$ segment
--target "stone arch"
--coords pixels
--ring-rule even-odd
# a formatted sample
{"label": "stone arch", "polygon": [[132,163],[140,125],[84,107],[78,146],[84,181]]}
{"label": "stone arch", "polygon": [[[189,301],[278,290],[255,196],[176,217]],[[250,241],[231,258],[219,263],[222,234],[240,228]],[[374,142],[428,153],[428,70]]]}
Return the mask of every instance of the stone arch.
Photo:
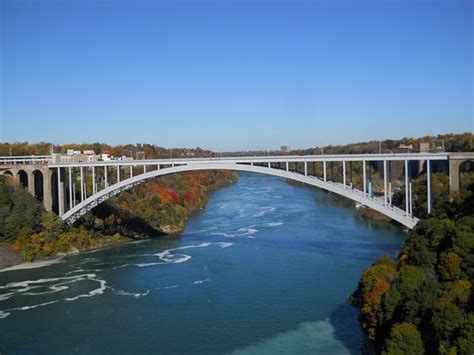
{"label": "stone arch", "polygon": [[34,186],[32,190],[36,199],[43,201],[44,197],[44,178],[43,173],[39,170],[35,170],[32,172],[33,176],[33,180]]}
{"label": "stone arch", "polygon": [[17,173],[17,179],[20,184],[24,187],[27,188],[29,187],[28,174],[25,170],[19,170]]}
{"label": "stone arch", "polygon": [[57,173],[56,171],[52,171],[50,178],[51,193],[52,203],[52,211],[58,214],[59,214],[59,210],[58,191],[58,186]]}
{"label": "stone arch", "polygon": [[14,176],[14,175],[10,170],[6,170],[2,172],[2,175],[7,176],[13,178]]}

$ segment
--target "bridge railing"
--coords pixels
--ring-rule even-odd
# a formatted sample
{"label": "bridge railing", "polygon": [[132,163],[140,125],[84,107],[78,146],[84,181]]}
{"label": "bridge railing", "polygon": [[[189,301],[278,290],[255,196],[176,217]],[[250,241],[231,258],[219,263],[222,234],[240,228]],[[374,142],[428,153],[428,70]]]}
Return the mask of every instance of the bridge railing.
{"label": "bridge railing", "polygon": [[52,157],[49,155],[32,155],[30,156],[0,156],[0,165],[6,165],[27,164],[48,164],[52,162]]}

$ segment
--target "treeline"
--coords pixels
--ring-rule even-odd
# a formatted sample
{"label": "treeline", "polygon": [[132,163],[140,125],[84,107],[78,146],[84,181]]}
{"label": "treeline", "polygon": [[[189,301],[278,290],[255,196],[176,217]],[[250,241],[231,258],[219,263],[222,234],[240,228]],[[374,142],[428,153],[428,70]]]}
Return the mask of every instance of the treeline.
{"label": "treeline", "polygon": [[414,149],[417,149],[420,143],[430,143],[431,147],[444,145],[445,152],[465,152],[474,151],[474,135],[469,132],[459,134],[443,134],[435,136],[428,136],[413,138],[405,138],[394,140],[390,139],[378,141],[372,141],[341,145],[334,145],[324,146],[307,149],[293,150],[291,154],[305,155],[312,154],[321,154],[321,148],[324,154],[353,154],[378,153],[380,149],[383,153],[394,151],[401,145],[413,145]]}
{"label": "treeline", "polygon": [[174,233],[182,229],[186,220],[191,213],[206,206],[209,191],[236,181],[237,176],[233,173],[225,171],[203,171],[197,172],[171,175],[158,179],[148,181],[111,199],[89,212],[73,227],[66,226],[54,213],[44,211],[41,203],[32,197],[26,189],[8,177],[0,176],[0,239],[10,242],[23,258],[28,261],[53,255],[99,247],[125,240],[124,238],[143,238],[166,233]]}
{"label": "treeline", "polygon": [[103,153],[107,153],[117,157],[125,156],[130,157],[143,159],[160,158],[197,157],[206,157],[213,156],[213,152],[198,147],[194,148],[177,148],[169,149],[153,144],[144,144],[140,143],[134,144],[118,145],[114,146],[103,143],[81,144],[72,144],[56,145],[45,142],[36,143],[20,142],[14,143],[0,143],[0,156],[29,155],[49,155],[52,151],[55,153],[66,153],[68,149],[79,151],[92,150],[97,154]]}
{"label": "treeline", "polygon": [[[373,345],[377,353],[390,354],[474,354],[474,297],[473,293],[474,271],[474,183],[470,183],[454,201],[450,201],[447,194],[443,197],[441,192],[444,188],[440,189],[434,199],[438,201],[432,216],[419,222],[405,242],[396,260],[384,256],[363,272],[357,289],[351,297],[352,303],[360,309],[360,322],[363,330]],[[435,190],[437,184],[446,185],[445,176],[435,176]],[[418,208],[426,208],[425,201],[417,201]]]}

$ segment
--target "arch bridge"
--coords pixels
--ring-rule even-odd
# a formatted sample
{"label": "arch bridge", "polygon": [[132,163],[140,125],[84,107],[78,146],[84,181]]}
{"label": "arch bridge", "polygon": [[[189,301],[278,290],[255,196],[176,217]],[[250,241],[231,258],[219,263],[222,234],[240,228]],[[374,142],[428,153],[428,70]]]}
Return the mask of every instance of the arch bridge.
{"label": "arch bridge", "polygon": [[[459,189],[459,167],[462,162],[474,159],[474,153],[406,153],[404,154],[366,154],[242,157],[175,159],[119,160],[83,162],[61,162],[60,156],[0,157],[0,174],[12,176],[29,189],[30,193],[42,201],[47,210],[55,210],[66,223],[72,224],[84,214],[116,194],[133,187],[149,179],[169,174],[201,170],[228,170],[258,173],[281,177],[310,185],[338,194],[377,211],[411,229],[419,221],[413,213],[411,176],[414,164],[417,171],[423,168],[427,175],[427,213],[431,212],[432,201],[431,182],[432,164],[441,161],[449,162],[451,192]],[[399,162],[403,167],[405,198],[405,209],[400,209],[392,204],[393,189],[392,184],[392,162]],[[368,164],[381,164],[383,186],[375,194]],[[352,163],[361,165],[361,185],[359,189],[352,185]],[[335,181],[333,169],[334,162],[339,167],[342,181]]]}

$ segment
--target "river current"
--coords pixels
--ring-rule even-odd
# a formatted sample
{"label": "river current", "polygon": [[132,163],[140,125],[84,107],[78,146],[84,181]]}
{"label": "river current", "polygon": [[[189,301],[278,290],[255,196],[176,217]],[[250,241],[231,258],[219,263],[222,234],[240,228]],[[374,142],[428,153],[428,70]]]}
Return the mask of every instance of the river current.
{"label": "river current", "polygon": [[241,174],[237,183],[213,193],[207,207],[189,220],[183,233],[178,236],[157,238],[115,246],[102,250],[72,255],[40,268],[0,271],[0,354],[92,354],[152,353],[167,354],[183,353],[204,354],[359,354],[362,343],[356,311],[348,304],[348,297],[357,286],[361,272],[382,254],[395,255],[405,236],[400,228],[387,224],[376,225],[363,220],[354,213],[353,205],[319,190],[287,184],[283,179],[251,174]]}

